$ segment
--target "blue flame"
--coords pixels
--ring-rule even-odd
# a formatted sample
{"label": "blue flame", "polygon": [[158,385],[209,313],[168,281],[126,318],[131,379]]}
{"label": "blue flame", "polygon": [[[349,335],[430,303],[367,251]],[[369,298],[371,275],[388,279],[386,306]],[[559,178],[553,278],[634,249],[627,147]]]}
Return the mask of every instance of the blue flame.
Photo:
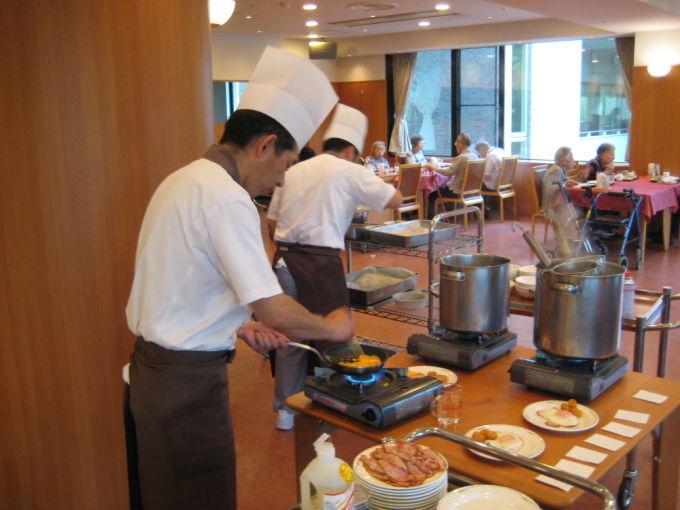
{"label": "blue flame", "polygon": [[383,369],[379,371],[371,374],[355,375],[345,375],[345,379],[349,382],[353,384],[372,384],[376,382],[382,378],[384,374]]}

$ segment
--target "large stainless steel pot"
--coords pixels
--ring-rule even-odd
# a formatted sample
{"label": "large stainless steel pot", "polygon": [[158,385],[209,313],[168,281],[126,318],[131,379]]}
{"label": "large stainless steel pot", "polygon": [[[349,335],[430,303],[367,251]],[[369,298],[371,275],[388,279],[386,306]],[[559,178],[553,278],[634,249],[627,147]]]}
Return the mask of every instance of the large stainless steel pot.
{"label": "large stainless steel pot", "polygon": [[491,333],[506,329],[509,310],[509,297],[508,272],[510,260],[500,256],[484,254],[454,254],[440,258],[440,322],[443,327],[457,331],[480,333]]}
{"label": "large stainless steel pot", "polygon": [[[617,355],[620,345],[623,279],[625,270],[622,266],[608,262],[602,263],[594,270],[588,261],[574,263],[568,262],[571,266],[566,267],[562,264],[541,271],[537,277],[537,284],[535,302],[534,343],[537,348],[557,356],[564,357],[590,359],[602,359]],[[575,270],[579,265],[585,271],[579,272]]]}

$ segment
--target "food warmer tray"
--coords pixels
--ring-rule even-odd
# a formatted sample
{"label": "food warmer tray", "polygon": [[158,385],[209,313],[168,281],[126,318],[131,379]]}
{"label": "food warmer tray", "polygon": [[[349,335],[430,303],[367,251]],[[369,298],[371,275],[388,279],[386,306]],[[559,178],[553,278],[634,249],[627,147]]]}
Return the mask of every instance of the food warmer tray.
{"label": "food warmer tray", "polygon": [[[415,287],[418,274],[407,269],[403,268],[377,267],[371,266],[346,274],[346,280],[350,298],[350,302],[355,305],[370,305],[386,299],[398,292],[412,289]],[[373,273],[379,275],[383,275],[398,279],[398,281],[379,287],[362,286],[356,282],[361,276],[368,273]]]}
{"label": "food warmer tray", "polygon": [[[406,247],[420,246],[428,243],[431,221],[427,220],[412,220],[367,228],[368,235],[371,241],[375,243],[393,246]],[[436,225],[433,237],[433,243],[447,239],[452,239],[455,235],[458,229],[457,225],[442,223]]]}

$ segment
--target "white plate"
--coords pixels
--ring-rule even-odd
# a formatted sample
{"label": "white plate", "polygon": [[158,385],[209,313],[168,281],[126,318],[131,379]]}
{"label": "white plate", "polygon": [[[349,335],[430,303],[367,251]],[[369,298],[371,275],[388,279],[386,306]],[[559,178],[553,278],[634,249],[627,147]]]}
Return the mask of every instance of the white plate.
{"label": "white plate", "polygon": [[438,504],[437,510],[486,510],[490,509],[497,510],[540,510],[540,508],[532,499],[518,491],[505,487],[493,485],[469,485],[449,492]]}
{"label": "white plate", "polygon": [[[521,446],[515,449],[505,449],[508,451],[530,458],[534,458],[540,455],[545,449],[545,441],[536,433],[528,429],[518,426],[503,424],[489,424],[476,427],[467,431],[465,435],[471,438],[474,432],[484,429],[488,429],[497,432],[507,432],[515,434],[521,441]],[[502,461],[502,459],[489,455],[483,453],[473,449],[468,449],[474,454],[484,458],[496,461]],[[493,444],[491,446],[498,446]]]}
{"label": "white plate", "polygon": [[[372,475],[364,466],[362,461],[360,461],[360,457],[364,455],[369,456],[376,449],[383,445],[376,445],[361,452],[356,456],[353,462],[353,469],[355,474],[362,480],[362,484],[372,492],[375,487],[379,492],[388,493],[404,493],[410,496],[417,493],[423,495],[437,490],[442,477],[447,478],[448,463],[442,454],[438,453],[445,466],[444,470],[428,478],[421,485],[406,487],[400,487],[389,484],[380,480]],[[425,449],[430,449],[426,446],[418,445]]]}
{"label": "white plate", "polygon": [[434,372],[436,376],[442,383],[446,387],[453,385],[457,382],[457,375],[452,371],[442,368],[434,366],[410,366],[408,369],[408,376],[411,377],[416,378],[420,376],[427,376],[430,372]]}
{"label": "white plate", "polygon": [[597,425],[599,421],[599,416],[595,411],[579,403],[578,407],[583,413],[576,425],[572,427],[547,425],[548,420],[538,415],[539,411],[551,406],[559,409],[561,404],[566,401],[550,400],[531,403],[523,409],[523,417],[532,424],[547,430],[559,432],[579,432],[591,429]]}

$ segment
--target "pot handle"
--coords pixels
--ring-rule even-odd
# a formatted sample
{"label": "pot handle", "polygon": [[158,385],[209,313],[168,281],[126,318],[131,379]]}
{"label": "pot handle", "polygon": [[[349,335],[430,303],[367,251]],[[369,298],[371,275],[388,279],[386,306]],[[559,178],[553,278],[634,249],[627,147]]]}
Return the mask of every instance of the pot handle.
{"label": "pot handle", "polygon": [[436,290],[435,290],[440,284],[440,282],[435,282],[431,284],[430,289],[430,293],[434,296],[438,298],[440,297],[439,294],[440,293]]}
{"label": "pot handle", "polygon": [[578,286],[577,285],[562,283],[555,283],[551,286],[552,290],[553,290],[567,294],[576,294],[578,290]]}
{"label": "pot handle", "polygon": [[447,279],[457,281],[461,281],[465,280],[465,273],[457,271],[443,271],[441,275],[442,277]]}

